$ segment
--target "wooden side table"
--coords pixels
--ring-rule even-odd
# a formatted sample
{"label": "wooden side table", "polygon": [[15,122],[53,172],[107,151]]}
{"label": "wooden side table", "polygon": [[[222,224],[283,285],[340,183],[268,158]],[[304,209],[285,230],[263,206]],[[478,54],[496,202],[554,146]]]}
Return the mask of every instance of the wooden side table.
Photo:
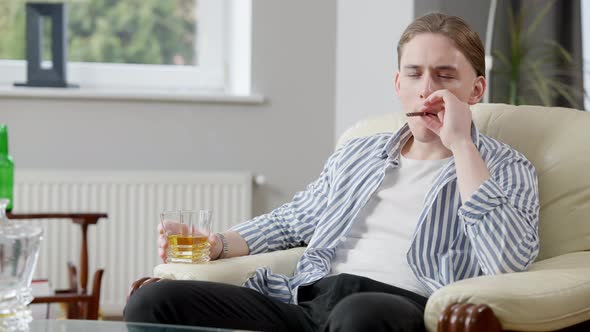
{"label": "wooden side table", "polygon": [[88,293],[87,289],[88,277],[88,253],[87,230],[89,225],[97,224],[99,219],[108,217],[107,213],[27,213],[21,214],[8,212],[7,217],[13,220],[36,219],[69,219],[74,223],[80,225],[82,230],[80,261],[79,267],[80,271],[80,281],[78,285],[77,270],[76,265],[71,262],[67,262],[70,280],[70,288],[63,290],[56,290],[55,294],[41,297],[35,297],[32,303],[68,303],[68,309],[67,318],[72,319],[97,319],[98,315],[102,275],[105,269],[99,269],[94,273],[92,292]]}

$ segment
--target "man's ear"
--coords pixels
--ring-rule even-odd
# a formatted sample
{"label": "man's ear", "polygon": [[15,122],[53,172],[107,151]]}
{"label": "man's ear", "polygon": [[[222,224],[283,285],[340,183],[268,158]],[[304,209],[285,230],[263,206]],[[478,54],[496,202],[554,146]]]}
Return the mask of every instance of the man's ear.
{"label": "man's ear", "polygon": [[479,76],[475,79],[471,95],[470,96],[468,102],[468,104],[473,105],[479,102],[483,96],[485,92],[487,86],[487,82],[485,78],[483,76]]}
{"label": "man's ear", "polygon": [[394,83],[396,93],[399,97],[400,87],[400,81],[399,76],[400,78],[400,73],[401,72],[397,71],[395,76]]}

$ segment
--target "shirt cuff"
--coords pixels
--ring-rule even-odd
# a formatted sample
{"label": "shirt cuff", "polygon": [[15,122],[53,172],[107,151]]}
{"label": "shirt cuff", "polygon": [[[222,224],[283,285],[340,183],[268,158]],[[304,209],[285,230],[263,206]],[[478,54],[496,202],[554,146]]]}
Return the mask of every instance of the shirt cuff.
{"label": "shirt cuff", "polygon": [[464,221],[466,225],[473,225],[481,220],[491,211],[497,207],[507,202],[506,194],[500,186],[491,177],[481,184],[479,188],[474,192],[470,198],[466,200],[458,210],[458,214]]}
{"label": "shirt cuff", "polygon": [[249,255],[251,255],[266,252],[268,251],[268,243],[266,237],[262,233],[254,220],[248,220],[250,221],[243,222],[230,228],[230,230],[238,233],[246,242],[249,248]]}

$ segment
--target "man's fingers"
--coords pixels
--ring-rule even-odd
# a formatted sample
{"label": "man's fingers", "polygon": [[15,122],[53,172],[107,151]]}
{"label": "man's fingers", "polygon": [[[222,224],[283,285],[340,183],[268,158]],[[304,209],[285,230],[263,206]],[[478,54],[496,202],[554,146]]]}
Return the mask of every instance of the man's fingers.
{"label": "man's fingers", "polygon": [[[165,220],[162,222],[164,225],[164,227],[167,233],[175,233],[184,232],[188,230],[188,226],[185,224],[180,224],[179,222],[172,220]],[[158,226],[158,230],[162,229],[162,225],[160,223]],[[164,233],[162,230],[160,233]]]}
{"label": "man's fingers", "polygon": [[424,100],[423,104],[431,106],[437,104],[444,104],[444,100],[443,98],[439,96],[434,96],[436,97],[428,97],[428,98]]}
{"label": "man's fingers", "polygon": [[158,246],[161,248],[166,249],[168,245],[167,237],[163,234],[159,236],[158,241]]}
{"label": "man's fingers", "polygon": [[437,90],[433,92],[425,99],[424,104],[427,104],[442,100],[451,95],[454,96],[449,90],[445,89],[440,89],[442,90]]}
{"label": "man's fingers", "polygon": [[217,238],[216,234],[212,233],[208,236],[208,240],[209,242],[212,246],[216,244],[218,240],[218,236]]}
{"label": "man's fingers", "polygon": [[159,248],[158,250],[159,256],[162,260],[165,264],[166,262],[166,250],[162,248]]}
{"label": "man's fingers", "polygon": [[440,122],[438,118],[432,115],[430,115],[422,117],[428,129],[432,130],[435,133],[440,136],[440,131],[442,127],[442,123]]}
{"label": "man's fingers", "polygon": [[444,97],[441,93],[440,95],[440,90],[434,92],[425,99],[423,103],[425,105],[430,105],[432,104],[444,102]]}
{"label": "man's fingers", "polygon": [[418,110],[418,112],[424,112],[436,114],[441,112],[445,110],[444,104],[442,103],[439,103],[431,105],[427,105],[421,106]]}
{"label": "man's fingers", "polygon": [[444,108],[443,110],[437,113],[439,119],[441,124],[444,124],[444,119],[445,115]]}

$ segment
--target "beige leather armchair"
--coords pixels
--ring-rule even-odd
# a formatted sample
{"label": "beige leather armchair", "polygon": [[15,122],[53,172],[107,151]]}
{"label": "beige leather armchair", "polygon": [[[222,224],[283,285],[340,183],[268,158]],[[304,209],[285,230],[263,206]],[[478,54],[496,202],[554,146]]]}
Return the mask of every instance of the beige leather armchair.
{"label": "beige leather armchair", "polygon": [[[528,271],[494,276],[485,276],[459,281],[442,288],[432,294],[427,304],[424,318],[428,331],[551,331],[569,327],[566,331],[590,331],[590,114],[570,109],[496,104],[479,104],[472,107],[474,120],[481,132],[509,144],[527,156],[535,166],[538,174],[541,206],[539,231],[541,243],[540,255]],[[162,264],[155,267],[154,276],[159,278],[207,280],[241,285],[260,266],[270,266],[274,272],[292,275],[297,260],[305,248],[296,248],[288,250],[216,261],[203,265]],[[398,129],[406,121],[402,113],[391,113],[362,121],[343,134],[338,144],[350,138]],[[132,291],[143,283],[156,280],[145,278],[134,283]]]}

